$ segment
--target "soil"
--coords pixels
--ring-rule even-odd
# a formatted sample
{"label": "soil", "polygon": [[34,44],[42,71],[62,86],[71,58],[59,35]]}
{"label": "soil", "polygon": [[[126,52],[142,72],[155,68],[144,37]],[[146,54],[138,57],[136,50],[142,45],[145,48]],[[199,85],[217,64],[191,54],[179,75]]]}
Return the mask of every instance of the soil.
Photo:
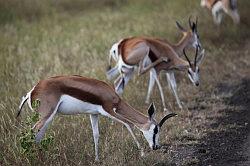
{"label": "soil", "polygon": [[[244,74],[240,73],[228,73],[223,76],[212,92],[210,91],[204,92],[199,94],[196,100],[188,104],[188,109],[191,113],[190,117],[198,131],[202,131],[202,136],[199,138],[187,138],[188,144],[180,144],[175,147],[169,147],[173,151],[172,156],[174,159],[173,165],[198,165],[239,166],[250,166],[250,66],[243,66],[239,65],[238,67],[245,71]],[[199,122],[201,123],[196,123],[195,121]]]}
{"label": "soil", "polygon": [[[208,133],[207,132],[207,136],[202,139],[200,145],[197,145],[197,150],[195,151],[195,155],[200,160],[199,165],[250,165],[250,160],[249,156],[250,146],[246,146],[250,140],[250,127],[249,123],[250,121],[249,116],[250,118],[250,78],[243,78],[239,83],[230,85],[230,83],[222,83],[217,86],[218,94],[223,94],[222,101],[219,100],[218,102],[223,102],[227,105],[229,105],[229,107],[216,110],[214,111],[219,112],[224,114],[224,116],[216,118],[215,123],[207,124],[210,129],[215,129]],[[220,126],[223,130],[219,130]]]}

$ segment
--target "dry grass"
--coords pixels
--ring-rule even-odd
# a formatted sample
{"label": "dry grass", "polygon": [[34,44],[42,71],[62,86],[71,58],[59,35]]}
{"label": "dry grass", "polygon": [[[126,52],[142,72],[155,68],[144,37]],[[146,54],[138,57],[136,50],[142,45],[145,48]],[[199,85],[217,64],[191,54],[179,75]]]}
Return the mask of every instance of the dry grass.
{"label": "dry grass", "polygon": [[[156,1],[118,1],[111,0],[99,1],[79,0],[47,1],[15,0],[8,1],[0,0],[0,9],[0,105],[0,165],[105,165],[167,165],[174,162],[182,153],[175,150],[181,145],[193,145],[206,135],[209,129],[199,128],[206,122],[211,110],[217,107],[216,103],[205,101],[206,95],[215,100],[220,97],[213,93],[215,86],[229,73],[236,73],[241,77],[249,74],[244,66],[249,66],[249,41],[250,33],[249,29],[250,21],[248,17],[249,13],[247,8],[250,4],[248,0],[241,0],[239,5],[243,23],[238,27],[233,25],[231,20],[226,18],[221,27],[214,26],[209,12],[200,8],[198,1],[176,0],[166,1],[162,0]],[[178,118],[169,120],[164,127],[160,138],[162,143],[170,146],[166,151],[161,150],[147,152],[146,157],[142,158],[127,130],[119,124],[111,125],[109,120],[101,117],[100,126],[100,163],[94,163],[94,151],[89,118],[87,115],[73,116],[57,116],[47,132],[54,136],[55,141],[46,154],[38,154],[36,160],[31,160],[20,154],[19,139],[20,131],[29,126],[20,126],[20,122],[16,121],[15,116],[21,96],[25,94],[38,80],[56,75],[66,75],[77,74],[105,80],[105,70],[107,62],[107,57],[110,46],[121,38],[135,35],[155,36],[165,38],[173,42],[179,39],[180,35],[174,24],[177,19],[186,27],[189,15],[199,15],[199,31],[203,45],[207,52],[207,56],[201,70],[202,87],[196,88],[192,86],[184,73],[178,73],[179,95],[185,106],[184,110],[180,111],[176,106],[172,95],[167,88],[166,83],[164,88],[170,108],[175,112],[179,114]],[[126,88],[123,98],[127,100],[133,107],[144,110],[148,107],[144,103],[146,92],[148,75],[143,77],[135,77]],[[158,110],[157,119],[162,117],[160,100],[158,91],[154,90],[152,99],[156,102]],[[184,159],[178,164],[199,164],[198,158]],[[146,142],[137,130],[136,134],[143,146],[147,147]],[[31,113],[26,106],[23,112],[22,119]],[[201,112],[192,112],[192,110],[201,110]],[[166,79],[163,75],[162,82]]]}

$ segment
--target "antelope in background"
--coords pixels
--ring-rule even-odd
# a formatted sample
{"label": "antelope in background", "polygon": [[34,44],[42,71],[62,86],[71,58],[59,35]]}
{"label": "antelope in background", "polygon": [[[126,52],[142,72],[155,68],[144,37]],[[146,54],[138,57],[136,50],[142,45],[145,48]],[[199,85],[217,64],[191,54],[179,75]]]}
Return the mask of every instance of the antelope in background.
{"label": "antelope in background", "polygon": [[240,17],[237,8],[237,0],[201,0],[201,5],[202,7],[206,7],[210,10],[211,10],[213,17],[213,19],[216,24],[220,24],[222,20],[223,13],[221,12],[223,11],[230,16],[233,20],[235,24],[238,24],[240,21]]}
{"label": "antelope in background", "polygon": [[133,132],[131,128],[132,126],[136,126],[143,134],[149,145],[154,150],[160,148],[159,139],[159,135],[162,125],[167,119],[176,115],[173,113],[166,115],[158,124],[154,118],[155,112],[155,108],[153,102],[149,107],[147,116],[136,110],[121,99],[109,85],[101,81],[89,78],[78,76],[59,76],[48,78],[49,79],[39,81],[27,95],[22,98],[17,117],[20,115],[23,106],[26,101],[28,101],[29,106],[33,111],[32,103],[38,100],[40,104],[35,110],[40,114],[39,121],[34,125],[33,129],[38,131],[35,138],[36,142],[39,143],[43,137],[48,126],[56,114],[59,113],[68,115],[77,114],[90,114],[90,119],[92,127],[95,147],[95,160],[99,160],[98,153],[98,147],[99,133],[98,124],[98,115],[103,115],[119,122],[126,126],[132,136],[138,147],[141,151],[141,155],[144,155],[143,150]]}
{"label": "antelope in background", "polygon": [[[182,39],[176,44],[171,44],[165,40],[153,38],[141,37],[136,37],[128,38],[121,40],[113,45],[110,51],[109,60],[109,68],[107,72],[107,78],[110,80],[119,75],[115,81],[114,80],[115,89],[118,94],[122,94],[125,87],[132,76],[134,72],[136,67],[138,66],[138,74],[141,75],[150,70],[150,77],[148,90],[146,99],[146,103],[149,103],[150,96],[155,83],[156,82],[158,86],[160,93],[163,106],[165,111],[167,110],[165,105],[165,101],[163,91],[160,83],[158,78],[160,71],[164,70],[166,74],[170,89],[171,89],[175,97],[179,107],[182,108],[181,103],[177,94],[177,87],[175,78],[173,70],[187,70],[191,82],[198,86],[199,84],[199,71],[198,67],[202,60],[204,56],[204,49],[197,58],[198,49],[201,49],[201,44],[199,40],[199,36],[197,30],[197,18],[195,22],[191,22],[189,17],[189,23],[190,29],[188,30],[184,29],[177,21],[176,24],[183,34]],[[195,61],[191,63],[188,58],[187,61],[180,58],[185,48],[191,48],[189,47],[196,48],[196,56]],[[111,62],[113,58],[116,63],[115,67],[111,68]]]}

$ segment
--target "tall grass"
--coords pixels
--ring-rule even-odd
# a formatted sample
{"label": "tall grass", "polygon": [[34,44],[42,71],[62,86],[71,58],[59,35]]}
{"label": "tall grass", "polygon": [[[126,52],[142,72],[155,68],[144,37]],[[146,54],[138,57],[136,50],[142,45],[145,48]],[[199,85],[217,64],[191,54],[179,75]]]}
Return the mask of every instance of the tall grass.
{"label": "tall grass", "polygon": [[[90,165],[94,164],[101,165],[158,165],[172,163],[171,150],[164,151],[147,152],[146,156],[142,159],[131,137],[124,127],[119,124],[111,125],[109,120],[101,117],[100,126],[100,153],[101,163],[94,163],[94,153],[92,133],[89,119],[87,115],[73,116],[57,116],[48,131],[54,138],[54,145],[48,149],[47,155],[38,157],[33,161],[20,154],[19,136],[22,130],[29,126],[21,125],[20,121],[16,120],[15,116],[21,96],[31,89],[38,80],[57,75],[66,75],[77,74],[107,81],[105,75],[108,51],[113,43],[124,37],[145,35],[166,38],[172,42],[176,42],[181,36],[174,24],[178,19],[186,28],[189,15],[199,15],[199,31],[203,45],[207,50],[207,58],[202,67],[202,88],[196,89],[187,81],[185,73],[178,74],[180,96],[183,102],[192,101],[200,95],[198,91],[206,91],[211,90],[216,82],[224,73],[215,72],[215,67],[221,68],[219,64],[223,64],[223,69],[231,70],[227,63],[232,64],[230,60],[225,61],[229,53],[240,47],[243,41],[249,39],[249,27],[248,10],[246,6],[250,4],[247,0],[240,1],[240,11],[242,15],[242,23],[239,27],[233,26],[231,20],[226,19],[220,29],[214,25],[208,11],[200,8],[198,1],[176,0],[167,1],[161,0],[156,1],[108,0],[97,1],[85,0],[21,0],[0,0],[0,137],[0,165]],[[173,98],[166,87],[165,78],[162,77],[165,92],[171,109],[179,114],[178,118],[170,120],[163,129],[161,136],[161,142],[175,146],[182,143],[181,138],[186,137],[188,129],[189,136],[200,138],[203,133],[193,128],[193,122],[189,120],[190,111],[186,108],[182,112],[175,107]],[[126,88],[123,98],[133,106],[145,112],[147,107],[144,103],[147,85],[147,76],[135,77]],[[155,89],[152,98],[156,103],[158,109],[157,120],[162,116],[159,94]],[[137,130],[136,134],[143,146],[147,147],[146,142]],[[22,119],[30,115],[30,110],[26,107],[22,113]],[[213,74],[213,80],[204,76]]]}

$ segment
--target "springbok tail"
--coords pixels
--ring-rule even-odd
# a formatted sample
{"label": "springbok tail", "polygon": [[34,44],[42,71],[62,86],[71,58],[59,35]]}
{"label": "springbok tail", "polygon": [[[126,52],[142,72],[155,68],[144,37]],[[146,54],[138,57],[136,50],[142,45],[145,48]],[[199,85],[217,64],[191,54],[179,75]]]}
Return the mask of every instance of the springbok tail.
{"label": "springbok tail", "polygon": [[112,55],[110,50],[110,52],[108,61],[108,65],[106,71],[109,71],[112,67],[111,68]]}
{"label": "springbok tail", "polygon": [[29,98],[30,96],[28,92],[25,97],[24,95],[22,98],[22,100],[19,106],[18,112],[16,118],[18,118],[21,112],[22,108],[25,103]]}
{"label": "springbok tail", "polygon": [[120,41],[112,45],[112,46],[109,52],[109,65],[107,69],[108,70],[112,69],[111,68],[111,63],[112,59],[116,62],[118,62],[119,58],[119,47],[120,43],[124,40],[122,38]]}
{"label": "springbok tail", "polygon": [[30,109],[32,110],[31,101],[31,94],[35,87],[35,86],[30,90],[32,91],[30,91],[25,95],[27,96],[23,96],[22,99],[21,103],[20,103],[18,112],[16,117],[17,119],[20,114],[23,106],[28,99],[28,104]]}
{"label": "springbok tail", "polygon": [[113,58],[116,63],[118,60],[118,48],[119,42],[114,44],[113,45],[109,51],[109,57],[108,64],[109,62],[107,69],[107,71],[111,69],[111,62]]}

